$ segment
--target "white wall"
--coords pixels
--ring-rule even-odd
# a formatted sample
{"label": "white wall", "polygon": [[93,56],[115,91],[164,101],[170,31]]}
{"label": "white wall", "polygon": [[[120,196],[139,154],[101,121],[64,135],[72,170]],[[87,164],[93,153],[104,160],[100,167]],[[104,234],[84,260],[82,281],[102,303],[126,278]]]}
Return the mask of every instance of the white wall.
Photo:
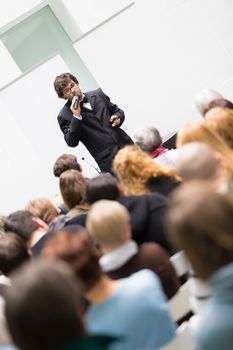
{"label": "white wall", "polygon": [[[126,112],[126,126],[130,135],[136,127],[151,124],[159,128],[162,134],[177,130],[185,123],[193,119],[201,120],[194,106],[194,97],[197,91],[204,87],[212,88],[220,91],[227,98],[233,101],[233,46],[232,42],[233,22],[231,16],[233,12],[233,1],[226,0],[135,0],[134,5],[115,16],[113,15],[131,1],[103,0],[99,1],[63,0],[42,1],[36,0],[22,0],[18,2],[7,0],[0,7],[0,33],[25,16],[49,2],[56,9],[58,17],[67,29],[72,41],[91,30],[88,34],[75,43],[74,47],[104,91]],[[48,119],[46,135],[40,134],[41,149],[29,136],[39,119],[36,117],[35,125],[30,119],[34,116],[31,110],[23,113],[25,101],[33,91],[27,89],[18,110],[13,107],[7,93],[17,87],[17,82],[0,92],[1,137],[0,148],[2,169],[0,189],[1,197],[0,214],[15,210],[24,205],[27,200],[39,195],[53,194],[57,186],[56,179],[52,178],[51,167],[54,160],[60,153],[67,152],[84,155],[82,148],[72,149],[66,147],[56,121],[55,115],[60,107],[59,101],[52,96],[50,76],[39,68],[38,82],[48,83],[48,98],[42,98],[37,110],[44,109],[50,112],[42,117]],[[1,71],[7,72],[5,80],[0,82],[0,87],[20,74],[10,57],[0,55]],[[54,6],[55,2],[65,7],[66,11],[59,11],[59,6]],[[54,78],[54,72],[53,67],[51,73]],[[69,17],[72,21],[69,28]],[[50,132],[53,137],[48,139]],[[0,50],[4,53],[4,46]],[[22,126],[19,122],[22,117]]]}
{"label": "white wall", "polygon": [[193,100],[196,93],[201,88],[208,87],[220,90],[228,99],[233,99],[232,81],[233,73],[233,50],[232,37],[233,23],[230,15],[233,11],[233,2],[229,0],[185,0],[136,0],[135,5],[130,8],[75,44],[76,49],[101,86],[109,95],[114,97],[127,112],[127,121],[130,131],[145,124],[152,124],[158,127],[163,134],[179,129],[182,125],[191,119],[200,119],[195,109]]}
{"label": "white wall", "polygon": [[[58,156],[64,153],[68,153],[75,154],[79,161],[83,157],[91,162],[94,162],[82,144],[76,149],[68,147],[65,142],[57,121],[56,117],[59,111],[64,104],[66,100],[59,100],[53,88],[53,83],[54,77],[62,71],[67,71],[67,67],[60,56],[56,56],[3,90],[0,94],[0,113],[1,117],[0,140],[1,177],[0,186],[1,199],[0,202],[0,213],[3,214],[11,212],[18,209],[23,209],[28,201],[38,198],[46,197],[52,199],[58,190],[58,179],[54,177],[52,169],[54,163]],[[82,162],[86,176],[93,176],[98,174],[88,165]]]}

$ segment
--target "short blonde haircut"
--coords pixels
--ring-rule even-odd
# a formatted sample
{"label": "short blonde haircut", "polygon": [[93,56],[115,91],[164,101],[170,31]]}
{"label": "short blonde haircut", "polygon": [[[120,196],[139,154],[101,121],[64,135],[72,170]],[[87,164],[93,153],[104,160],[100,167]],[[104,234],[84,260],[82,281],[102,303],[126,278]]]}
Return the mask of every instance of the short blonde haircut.
{"label": "short blonde haircut", "polygon": [[86,228],[95,241],[104,247],[112,247],[122,245],[125,241],[125,237],[124,233],[130,222],[130,217],[128,212],[126,208],[119,203],[115,201],[107,200],[99,200],[91,206],[91,208],[87,216]]}
{"label": "short blonde haircut", "polygon": [[115,157],[113,161],[113,169],[124,188],[124,193],[128,195],[139,195],[144,194],[149,192],[147,185],[148,180],[153,177],[166,176],[170,177],[175,180],[179,180],[175,170],[173,168],[167,167],[157,163],[146,153],[135,146],[126,146],[119,150]]}
{"label": "short blonde haircut", "polygon": [[233,149],[233,110],[228,108],[222,108],[216,107],[207,112],[205,116],[206,121],[207,125],[211,127],[214,130],[221,136],[231,149]]}

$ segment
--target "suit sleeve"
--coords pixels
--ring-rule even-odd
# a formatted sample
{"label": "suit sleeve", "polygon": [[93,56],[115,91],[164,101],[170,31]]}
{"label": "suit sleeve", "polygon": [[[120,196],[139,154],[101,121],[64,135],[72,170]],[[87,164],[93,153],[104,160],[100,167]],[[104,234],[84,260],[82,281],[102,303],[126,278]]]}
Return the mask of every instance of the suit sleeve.
{"label": "suit sleeve", "polygon": [[74,117],[72,117],[71,121],[67,120],[60,116],[58,116],[58,122],[60,126],[60,128],[64,135],[64,138],[68,146],[72,147],[76,147],[79,143],[81,134],[82,121]]}
{"label": "suit sleeve", "polygon": [[112,103],[109,97],[100,89],[101,92],[104,97],[106,102],[111,115],[117,115],[120,119],[121,121],[119,125],[117,126],[121,126],[123,123],[125,118],[125,114],[124,111],[119,108],[116,104]]}

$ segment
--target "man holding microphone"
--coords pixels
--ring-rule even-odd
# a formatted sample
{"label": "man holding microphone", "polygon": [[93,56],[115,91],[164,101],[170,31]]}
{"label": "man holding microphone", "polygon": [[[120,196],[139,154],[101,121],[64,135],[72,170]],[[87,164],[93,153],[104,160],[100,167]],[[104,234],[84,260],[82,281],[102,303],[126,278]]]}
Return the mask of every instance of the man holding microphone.
{"label": "man holding microphone", "polygon": [[81,141],[93,157],[97,163],[102,172],[112,172],[112,160],[119,149],[129,144],[133,144],[132,140],[120,127],[124,121],[125,117],[124,112],[115,104],[110,101],[110,99],[100,88],[95,90],[83,93],[75,76],[69,73],[63,73],[55,78],[54,85],[55,90],[59,98],[65,98],[67,101],[59,113],[57,119],[64,136],[66,143],[71,147],[76,147]]}

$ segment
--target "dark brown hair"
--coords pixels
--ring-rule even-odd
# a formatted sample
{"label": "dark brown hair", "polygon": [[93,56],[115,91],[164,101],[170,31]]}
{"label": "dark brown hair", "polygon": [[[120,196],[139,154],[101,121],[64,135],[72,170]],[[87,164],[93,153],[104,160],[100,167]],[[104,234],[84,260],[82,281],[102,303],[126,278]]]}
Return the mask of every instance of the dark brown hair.
{"label": "dark brown hair", "polygon": [[82,171],[81,165],[78,162],[76,156],[75,156],[71,154],[62,154],[62,155],[58,157],[54,164],[53,168],[53,172],[56,177],[60,177],[60,176],[64,171],[72,169],[76,170],[80,172]]}
{"label": "dark brown hair", "polygon": [[71,266],[78,278],[82,281],[85,291],[87,291],[93,287],[100,279],[102,274],[100,266],[98,261],[99,259],[99,253],[92,240],[88,233],[83,229],[77,233],[73,233],[69,232],[64,229],[64,230],[59,231],[50,239],[46,242],[44,249],[43,247],[42,255],[46,257],[51,257],[64,260]]}
{"label": "dark brown hair", "polygon": [[70,81],[71,80],[78,84],[79,83],[76,77],[70,73],[63,73],[55,78],[54,84],[54,88],[59,98],[64,98],[63,89],[67,86]]}

